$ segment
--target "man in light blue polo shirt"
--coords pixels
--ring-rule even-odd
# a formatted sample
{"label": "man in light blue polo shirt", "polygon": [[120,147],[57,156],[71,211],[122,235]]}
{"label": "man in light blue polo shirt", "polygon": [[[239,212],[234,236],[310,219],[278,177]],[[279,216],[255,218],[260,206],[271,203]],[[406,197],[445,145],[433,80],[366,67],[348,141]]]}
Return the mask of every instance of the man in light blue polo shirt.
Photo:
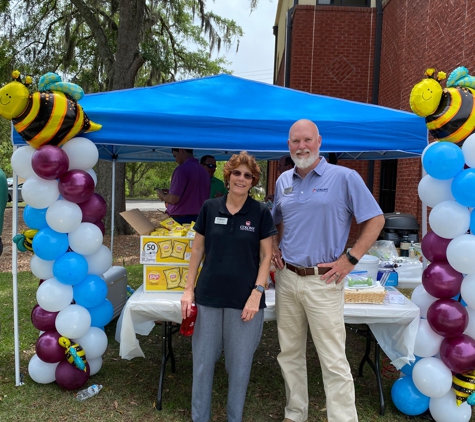
{"label": "man in light blue polo shirt", "polygon": [[[284,422],[305,422],[308,417],[308,397],[306,359],[306,342],[308,325],[319,356],[326,395],[328,422],[357,422],[353,380],[345,352],[346,335],[343,316],[344,294],[342,281],[376,240],[385,223],[381,209],[357,172],[347,168],[329,164],[319,153],[322,139],[316,125],[308,120],[298,120],[290,129],[288,143],[290,153],[296,168],[285,172],[277,179],[273,215],[279,233],[274,238],[273,252],[275,265],[278,269],[276,276],[276,312],[281,353],[277,356],[285,382],[287,399]],[[347,254],[345,250],[353,215],[361,228],[359,239]]]}

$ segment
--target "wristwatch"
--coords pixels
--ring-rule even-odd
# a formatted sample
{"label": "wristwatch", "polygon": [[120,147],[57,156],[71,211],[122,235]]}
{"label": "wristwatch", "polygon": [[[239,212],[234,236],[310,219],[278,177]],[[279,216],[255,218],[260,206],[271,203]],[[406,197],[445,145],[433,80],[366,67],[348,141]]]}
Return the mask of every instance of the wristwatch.
{"label": "wristwatch", "polygon": [[265,289],[264,286],[260,285],[255,285],[254,289],[260,292],[261,294],[264,293]]}
{"label": "wristwatch", "polygon": [[346,256],[349,262],[353,265],[354,265],[358,264],[359,260],[356,257],[352,256],[347,250],[346,255]]}

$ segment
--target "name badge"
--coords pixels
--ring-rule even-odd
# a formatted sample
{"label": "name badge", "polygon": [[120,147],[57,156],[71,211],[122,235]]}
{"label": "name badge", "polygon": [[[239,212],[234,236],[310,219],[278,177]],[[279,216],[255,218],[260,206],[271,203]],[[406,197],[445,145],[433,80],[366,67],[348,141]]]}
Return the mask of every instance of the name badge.
{"label": "name badge", "polygon": [[229,218],[217,217],[215,219],[215,224],[226,225],[227,225],[228,219]]}
{"label": "name badge", "polygon": [[293,188],[291,187],[287,187],[289,188],[285,188],[284,191],[284,195],[286,194],[290,194],[293,190]]}

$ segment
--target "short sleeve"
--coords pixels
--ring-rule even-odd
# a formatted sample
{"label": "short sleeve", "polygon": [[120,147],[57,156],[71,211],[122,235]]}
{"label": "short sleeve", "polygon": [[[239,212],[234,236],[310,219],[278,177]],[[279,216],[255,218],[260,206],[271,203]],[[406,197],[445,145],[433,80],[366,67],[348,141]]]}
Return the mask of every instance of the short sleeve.
{"label": "short sleeve", "polygon": [[193,228],[196,232],[204,236],[205,236],[206,228],[206,217],[208,213],[208,206],[207,201],[205,201],[198,215],[197,220]]}
{"label": "short sleeve", "polygon": [[261,208],[261,220],[259,238],[261,240],[277,234],[277,231],[271,214],[269,210],[265,204],[260,204]]}
{"label": "short sleeve", "polygon": [[172,175],[170,189],[169,188],[169,193],[180,197],[182,196],[186,186],[187,185],[187,181],[186,174],[183,170],[183,168],[179,168],[182,166],[177,166],[179,167],[176,167]]}

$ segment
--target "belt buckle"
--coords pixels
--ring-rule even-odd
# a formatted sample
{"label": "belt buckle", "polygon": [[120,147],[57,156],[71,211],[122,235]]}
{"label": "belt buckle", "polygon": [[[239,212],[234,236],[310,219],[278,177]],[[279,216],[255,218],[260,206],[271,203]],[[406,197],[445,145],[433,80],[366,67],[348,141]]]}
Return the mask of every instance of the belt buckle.
{"label": "belt buckle", "polygon": [[306,270],[304,267],[296,267],[296,272],[299,276],[303,276],[302,277],[307,275]]}

